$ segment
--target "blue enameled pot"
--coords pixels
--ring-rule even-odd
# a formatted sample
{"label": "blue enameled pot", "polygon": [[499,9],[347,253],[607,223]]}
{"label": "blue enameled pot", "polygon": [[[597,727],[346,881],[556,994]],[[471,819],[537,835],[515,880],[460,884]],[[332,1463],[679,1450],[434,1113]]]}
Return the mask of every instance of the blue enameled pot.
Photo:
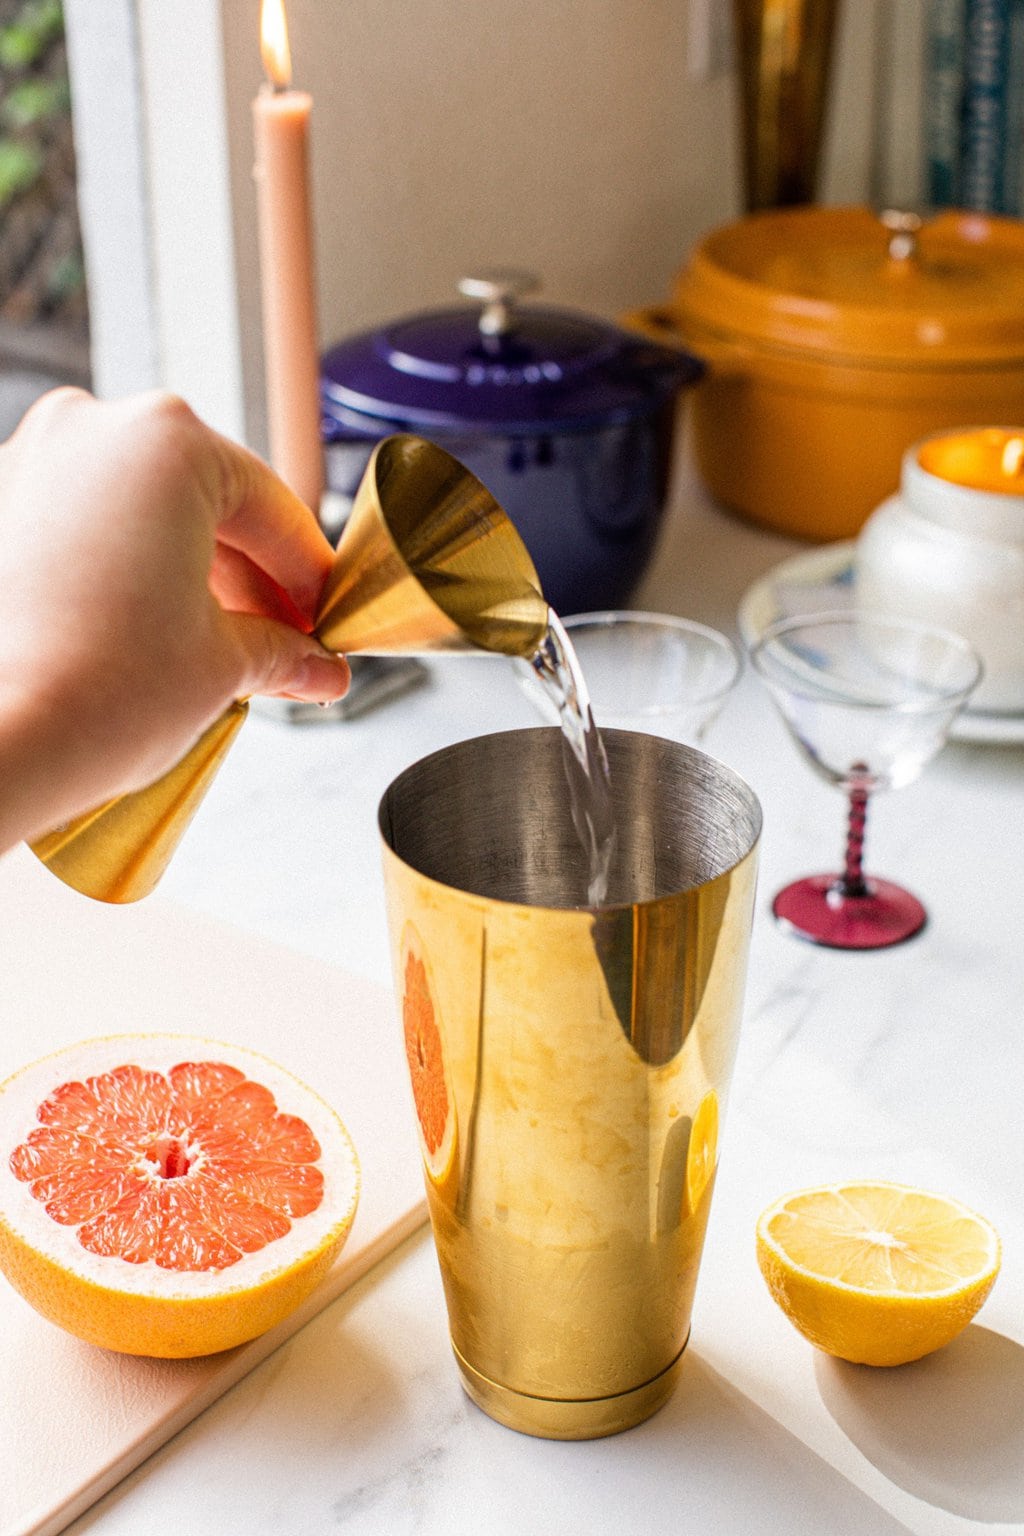
{"label": "blue enameled pot", "polygon": [[322,359],[321,396],[329,488],[345,497],[353,495],[375,442],[394,432],[414,432],[442,445],[478,476],[514,521],[531,555],[549,603],[560,613],[624,606],[647,564],[665,505],[679,392],[704,372],[700,361],[579,312],[515,302],[536,284],[526,273],[497,272],[462,281],[460,291],[484,304],[418,314],[352,337],[333,347]]}

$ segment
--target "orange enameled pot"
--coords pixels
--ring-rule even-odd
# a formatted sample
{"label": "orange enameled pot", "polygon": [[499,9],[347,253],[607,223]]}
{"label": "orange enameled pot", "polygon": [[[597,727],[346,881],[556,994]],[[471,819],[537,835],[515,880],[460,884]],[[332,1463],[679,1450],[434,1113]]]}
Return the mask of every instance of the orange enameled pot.
{"label": "orange enameled pot", "polygon": [[957,211],[944,212],[925,224],[909,215],[875,215],[866,208],[797,207],[756,213],[713,231],[699,243],[677,280],[670,303],[632,312],[624,323],[697,354],[709,369],[689,398],[695,454],[701,476],[715,499],[750,520],[815,542],[851,538],[899,482],[902,454],[913,442],[943,428],[1019,419],[1024,415],[1024,222]]}

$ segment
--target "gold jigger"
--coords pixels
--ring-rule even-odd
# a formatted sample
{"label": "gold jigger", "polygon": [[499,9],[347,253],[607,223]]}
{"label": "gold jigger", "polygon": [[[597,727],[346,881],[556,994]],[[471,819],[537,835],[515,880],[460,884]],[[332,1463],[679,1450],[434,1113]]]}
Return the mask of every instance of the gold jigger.
{"label": "gold jigger", "polygon": [[[510,520],[484,486],[456,459],[428,441],[400,434],[378,444],[366,468],[321,601],[313,633],[328,649],[347,653],[413,655],[476,650],[530,656],[537,650],[547,627],[548,611],[532,561]],[[140,791],[120,796],[54,830],[31,845],[38,858],[61,880],[83,894],[112,903],[134,902],[153,890],[197,810],[247,712],[246,702],[233,703],[169,773]]]}

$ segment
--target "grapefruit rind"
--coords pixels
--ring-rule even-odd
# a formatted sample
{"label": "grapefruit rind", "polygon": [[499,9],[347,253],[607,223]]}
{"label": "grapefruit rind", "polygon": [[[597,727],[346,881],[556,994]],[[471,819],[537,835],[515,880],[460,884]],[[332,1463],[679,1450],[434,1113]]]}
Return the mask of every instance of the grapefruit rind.
{"label": "grapefruit rind", "polygon": [[[306,1299],[327,1272],[349,1233],[358,1201],[361,1178],[356,1150],[340,1118],[318,1095],[271,1060],[247,1049],[200,1037],[168,1034],[112,1036],[80,1043],[28,1065],[0,1085],[0,1270],[28,1303],[49,1320],[90,1343],[122,1353],[177,1358],[220,1352],[256,1337],[275,1326]],[[272,1091],[279,1111],[304,1119],[320,1143],[324,1193],[315,1212],[293,1219],[289,1232],[223,1270],[182,1272],[85,1251],[77,1240],[75,1227],[55,1223],[10,1168],[10,1153],[38,1123],[35,1109],[62,1083],[96,1076],[130,1062],[162,1072],[184,1059],[214,1060],[232,1065]]]}
{"label": "grapefruit rind", "polygon": [[[403,1032],[417,1121],[417,1134],[425,1172],[431,1184],[438,1188],[446,1184],[455,1164],[457,1140],[456,1108],[448,1064],[444,1028],[437,1003],[437,995],[431,971],[420,937],[412,923],[407,922],[402,937],[399,974],[401,979]],[[435,1147],[430,1146],[424,1132],[413,1063],[409,1056],[408,983],[410,959],[422,969],[423,983],[431,1011],[431,1022],[437,1036],[440,1073],[446,1099],[447,1111],[443,1135]]]}
{"label": "grapefruit rind", "polygon": [[[1001,1252],[999,1236],[987,1220],[950,1197],[930,1195],[915,1188],[880,1180],[824,1186],[788,1194],[761,1213],[756,1228],[757,1260],[771,1295],[795,1328],[817,1348],[851,1363],[882,1367],[911,1363],[947,1345],[970,1323],[990,1293],[1000,1270]],[[794,1259],[780,1240],[778,1223],[793,1209],[794,1203],[867,1189],[887,1196],[932,1199],[978,1238],[978,1256],[974,1272],[951,1280],[949,1284],[916,1291],[854,1284],[833,1274],[824,1275]]]}

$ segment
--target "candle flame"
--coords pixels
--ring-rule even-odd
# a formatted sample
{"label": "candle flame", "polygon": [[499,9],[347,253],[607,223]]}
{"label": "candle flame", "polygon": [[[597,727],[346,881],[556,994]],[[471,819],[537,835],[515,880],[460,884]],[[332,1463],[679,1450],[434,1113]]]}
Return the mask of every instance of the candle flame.
{"label": "candle flame", "polygon": [[1020,476],[1024,471],[1024,436],[1016,436],[1009,439],[1004,446],[1001,462],[1003,473],[1010,477]]}
{"label": "candle flame", "polygon": [[264,69],[269,80],[277,91],[287,89],[291,83],[291,61],[286,18],[283,0],[262,0],[260,32],[261,55]]}

